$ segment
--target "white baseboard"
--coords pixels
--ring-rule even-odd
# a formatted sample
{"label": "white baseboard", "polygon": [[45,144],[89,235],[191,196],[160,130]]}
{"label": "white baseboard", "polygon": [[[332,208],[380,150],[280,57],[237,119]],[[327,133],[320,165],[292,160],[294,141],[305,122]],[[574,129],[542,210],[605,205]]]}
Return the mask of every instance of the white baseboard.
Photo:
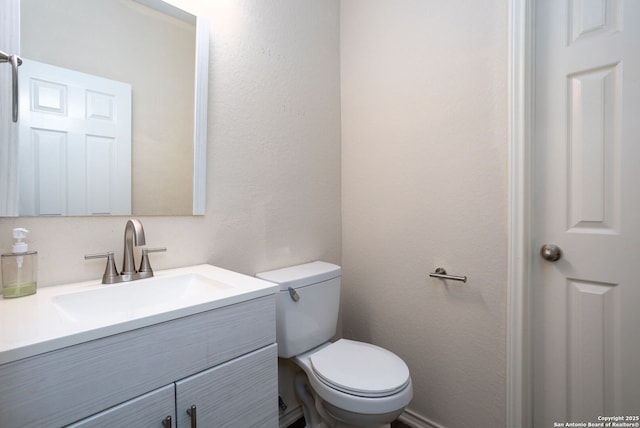
{"label": "white baseboard", "polygon": [[303,413],[302,406],[299,406],[292,409],[288,409],[285,413],[280,415],[279,420],[279,428],[285,428],[297,421],[299,419],[303,417]]}
{"label": "white baseboard", "polygon": [[[406,409],[397,419],[407,424],[414,428],[446,428],[443,426],[435,423],[409,409]],[[289,410],[285,413],[280,415],[279,422],[279,428],[286,428],[304,416],[301,405],[297,407]]]}
{"label": "white baseboard", "polygon": [[444,426],[437,424],[422,416],[416,413],[409,409],[405,409],[405,411],[397,418],[402,422],[407,424],[414,428],[445,428]]}

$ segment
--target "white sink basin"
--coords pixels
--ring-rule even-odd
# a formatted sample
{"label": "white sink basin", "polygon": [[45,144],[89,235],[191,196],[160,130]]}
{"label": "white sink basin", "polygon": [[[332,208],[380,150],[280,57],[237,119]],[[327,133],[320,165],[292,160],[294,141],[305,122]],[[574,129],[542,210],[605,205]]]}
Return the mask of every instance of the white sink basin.
{"label": "white sink basin", "polygon": [[189,273],[187,274],[152,278],[124,283],[97,286],[98,288],[53,296],[53,301],[57,309],[74,321],[107,319],[118,320],[133,319],[190,306],[229,295],[233,288],[231,285],[210,279],[199,274]]}
{"label": "white sink basin", "polygon": [[198,265],[156,272],[155,277],[125,283],[102,285],[98,279],[79,283],[39,288],[36,294],[14,299],[0,299],[0,364],[31,356],[87,341],[218,308],[274,294],[279,287],[275,284],[245,275],[209,265]]}

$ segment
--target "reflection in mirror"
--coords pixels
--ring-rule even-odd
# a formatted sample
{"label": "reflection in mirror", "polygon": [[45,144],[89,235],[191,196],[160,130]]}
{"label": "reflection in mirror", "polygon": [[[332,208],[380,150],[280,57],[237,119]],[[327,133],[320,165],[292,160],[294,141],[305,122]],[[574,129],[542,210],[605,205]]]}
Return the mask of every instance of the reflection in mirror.
{"label": "reflection in mirror", "polygon": [[[195,17],[158,0],[21,0],[21,55],[28,65],[21,79],[20,167],[26,180],[20,179],[20,215],[97,215],[120,214],[149,215],[186,215],[204,213],[203,201],[204,153],[196,153],[194,170],[194,151],[207,149],[200,121],[206,120],[206,73],[208,46],[196,45],[204,38],[208,40],[208,29]],[[205,101],[194,101],[194,88],[201,85],[195,94],[202,96],[203,85]],[[194,138],[205,145],[194,147]]]}

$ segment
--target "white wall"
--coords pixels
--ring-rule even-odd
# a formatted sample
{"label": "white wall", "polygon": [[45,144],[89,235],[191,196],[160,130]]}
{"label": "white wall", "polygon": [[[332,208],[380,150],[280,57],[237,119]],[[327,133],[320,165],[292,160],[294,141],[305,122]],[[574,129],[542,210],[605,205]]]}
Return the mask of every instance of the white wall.
{"label": "white wall", "polygon": [[[384,346],[399,354],[409,366],[414,384],[414,399],[408,408],[417,414],[446,427],[499,427],[505,424],[506,205],[507,3],[502,1],[428,0],[350,0],[341,2],[341,41],[343,216],[343,334]],[[469,276],[467,284],[429,279],[427,274],[440,265],[450,273]]]}

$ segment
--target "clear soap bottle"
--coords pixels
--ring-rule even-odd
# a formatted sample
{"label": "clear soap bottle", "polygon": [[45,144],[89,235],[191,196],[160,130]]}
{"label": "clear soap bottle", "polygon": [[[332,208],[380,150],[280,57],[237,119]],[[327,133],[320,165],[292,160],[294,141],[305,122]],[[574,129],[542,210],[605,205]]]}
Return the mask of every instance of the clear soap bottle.
{"label": "clear soap bottle", "polygon": [[37,289],[37,251],[28,251],[28,246],[25,241],[28,230],[21,228],[17,228],[13,230],[13,235],[15,242],[12,248],[12,253],[1,254],[2,276],[2,293],[4,298],[11,298],[29,295],[36,293]]}

